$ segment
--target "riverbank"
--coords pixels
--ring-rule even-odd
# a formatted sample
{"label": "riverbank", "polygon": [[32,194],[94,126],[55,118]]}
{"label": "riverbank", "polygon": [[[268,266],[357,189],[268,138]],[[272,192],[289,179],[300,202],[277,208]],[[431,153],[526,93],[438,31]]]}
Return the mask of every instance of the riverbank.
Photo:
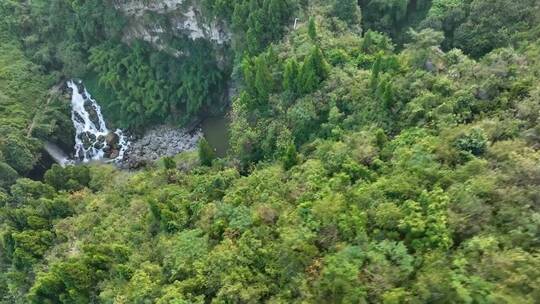
{"label": "riverbank", "polygon": [[124,157],[116,162],[121,169],[137,169],[155,161],[162,157],[171,156],[187,151],[192,151],[196,149],[198,141],[204,136],[201,128],[179,128],[166,125],[154,127],[145,132],[140,138],[131,139],[129,145],[124,154]]}
{"label": "riverbank", "polygon": [[[48,153],[57,163],[59,154],[65,155],[60,164],[85,162],[90,160],[108,162],[116,164],[119,168],[131,170],[143,167],[156,161],[165,156],[173,156],[183,152],[195,150],[200,139],[204,136],[220,158],[226,156],[228,148],[228,142],[229,120],[226,114],[209,116],[199,120],[195,120],[186,126],[182,127],[166,124],[151,127],[142,133],[125,133],[121,130],[109,131],[110,127],[115,125],[114,120],[107,116],[107,111],[101,112],[100,99],[105,98],[100,90],[99,99],[90,90],[90,86],[85,83],[77,81],[77,86],[69,80],[58,86],[63,88],[65,102],[70,104],[72,115],[72,124],[76,131],[74,135],[76,144],[71,147],[56,147],[55,152],[60,149],[62,153],[52,153],[45,148],[43,153]],[[118,134],[122,134],[122,140]],[[49,145],[54,143],[48,141]]]}

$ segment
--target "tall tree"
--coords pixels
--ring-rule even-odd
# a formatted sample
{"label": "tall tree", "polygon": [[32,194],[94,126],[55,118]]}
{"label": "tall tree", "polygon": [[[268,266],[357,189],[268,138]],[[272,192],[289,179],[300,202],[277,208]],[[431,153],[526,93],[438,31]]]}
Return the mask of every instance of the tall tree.
{"label": "tall tree", "polygon": [[357,0],[334,0],[333,7],[333,12],[337,17],[351,25],[355,25],[360,23],[361,19],[360,7],[358,5]]}
{"label": "tall tree", "polygon": [[211,166],[213,161],[216,157],[214,150],[205,138],[203,138],[205,137],[201,138],[198,144],[198,152],[200,163],[205,166]]}

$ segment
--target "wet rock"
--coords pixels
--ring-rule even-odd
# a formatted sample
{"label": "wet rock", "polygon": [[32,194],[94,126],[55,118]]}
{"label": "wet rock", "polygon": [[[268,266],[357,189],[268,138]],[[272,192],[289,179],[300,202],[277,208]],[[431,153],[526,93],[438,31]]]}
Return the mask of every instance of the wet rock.
{"label": "wet rock", "polygon": [[75,149],[77,158],[84,161],[99,160],[104,156],[108,158],[115,158],[122,155],[126,146],[129,144],[126,137],[120,129],[114,133],[109,131],[106,126],[97,101],[93,100],[88,92],[86,92],[82,83],[77,81],[67,81],[66,86],[71,90],[72,96],[71,100],[72,106],[73,120],[76,132]]}
{"label": "wet rock", "polygon": [[84,149],[87,150],[91,147],[92,147],[96,140],[96,136],[92,133],[88,132],[84,132],[79,134],[79,138],[80,138],[83,144]]}
{"label": "wet rock", "polygon": [[101,135],[99,135],[96,140],[94,144],[94,148],[98,149],[99,150],[104,148],[105,146],[105,136]]}
{"label": "wet rock", "polygon": [[112,132],[109,132],[107,135],[105,140],[107,144],[107,146],[111,147],[113,149],[118,149],[119,141],[119,137],[116,133]]}
{"label": "wet rock", "polygon": [[82,161],[84,159],[85,153],[83,150],[78,150],[76,153],[76,159],[80,161]]}
{"label": "wet rock", "polygon": [[74,114],[74,119],[78,122],[82,124],[84,123],[84,119],[80,116],[80,114],[76,112],[72,113]]}
{"label": "wet rock", "polygon": [[96,142],[95,142],[93,146],[96,149],[100,150],[104,148],[104,143]]}
{"label": "wet rock", "polygon": [[88,99],[85,99],[84,106],[85,109],[89,116],[90,121],[99,129],[100,129],[101,131],[102,127],[100,123],[99,117],[96,109],[92,103],[93,102]]}
{"label": "wet rock", "polygon": [[119,150],[112,150],[110,154],[107,156],[106,157],[113,159],[117,158],[119,155]]}

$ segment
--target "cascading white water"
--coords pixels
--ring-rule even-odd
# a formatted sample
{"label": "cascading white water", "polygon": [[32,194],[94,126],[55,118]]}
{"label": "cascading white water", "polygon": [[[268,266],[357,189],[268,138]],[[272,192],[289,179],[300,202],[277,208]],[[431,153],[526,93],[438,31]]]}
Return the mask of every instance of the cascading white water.
{"label": "cascading white water", "polygon": [[125,152],[129,144],[127,137],[123,134],[122,130],[118,129],[114,132],[109,131],[106,125],[99,105],[89,94],[80,81],[76,84],[73,80],[67,81],[67,86],[72,89],[72,96],[71,100],[72,110],[72,121],[76,131],[75,142],[75,155],[76,161],[88,162],[92,160],[108,159],[116,161],[122,160]]}

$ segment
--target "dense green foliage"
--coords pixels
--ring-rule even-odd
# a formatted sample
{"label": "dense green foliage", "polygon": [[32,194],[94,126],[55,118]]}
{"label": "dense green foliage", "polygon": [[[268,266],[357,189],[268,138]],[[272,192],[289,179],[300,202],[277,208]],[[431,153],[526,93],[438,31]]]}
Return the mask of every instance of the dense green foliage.
{"label": "dense green foliage", "polygon": [[212,14],[228,21],[230,24],[235,34],[234,48],[240,54],[246,52],[252,55],[256,54],[264,50],[267,45],[271,42],[281,38],[285,28],[291,20],[298,4],[296,0],[202,0],[203,6]]}
{"label": "dense green foliage", "polygon": [[[10,159],[9,167],[0,161],[0,303],[495,303],[537,303],[540,298],[540,48],[537,1],[510,2],[502,0],[442,1],[363,1],[351,12],[351,1],[206,1],[205,8],[232,23],[236,35],[250,34],[257,39],[234,38],[233,48],[237,61],[232,78],[241,85],[232,103],[230,156],[217,160],[206,140],[200,141],[199,150],[167,158],[136,173],[101,165],[51,168],[41,182],[16,177],[16,170],[30,167],[17,151],[2,150],[0,159]],[[114,75],[121,75],[142,88],[147,80],[160,81],[169,66],[181,65],[160,52],[133,43],[133,48],[94,48],[93,61],[111,62],[102,81],[126,98],[134,94],[150,112],[155,105],[146,102],[153,91],[132,91]],[[125,118],[146,121],[146,110],[138,109]],[[276,17],[268,8],[302,8]],[[8,103],[24,113],[26,98]],[[454,27],[437,27],[440,20],[456,22]],[[286,27],[293,17],[300,20],[296,29]],[[417,28],[403,32],[399,27],[417,24]],[[125,66],[111,64],[121,56]],[[25,138],[15,134],[8,139],[15,141]],[[476,40],[459,38],[474,33]],[[166,89],[159,89],[159,94],[174,94]],[[14,40],[15,54],[22,54]]]}
{"label": "dense green foliage", "polygon": [[213,160],[216,158],[215,153],[213,149],[205,138],[203,137],[200,141],[199,139],[198,148],[198,156],[200,161],[202,165],[207,166],[211,166]]}
{"label": "dense green foliage", "polygon": [[100,76],[99,82],[114,93],[113,103],[105,105],[111,109],[115,120],[122,127],[141,127],[152,123],[168,121],[173,123],[181,120],[185,123],[194,117],[203,106],[209,106],[212,100],[218,100],[226,82],[222,72],[217,68],[210,43],[200,40],[185,44],[190,46],[190,55],[177,57],[160,51],[155,51],[148,43],[142,42],[133,43],[130,47],[120,44],[104,44],[91,50],[90,64]]}
{"label": "dense green foliage", "polygon": [[521,40],[531,35],[536,36],[540,34],[538,23],[538,17],[536,13],[540,8],[538,0],[526,0],[522,1],[500,0],[491,1],[477,0],[361,0],[360,4],[364,13],[364,25],[368,28],[389,34],[400,44],[406,42],[404,33],[411,27],[431,28],[445,32],[445,40],[442,46],[447,50],[455,47],[474,57],[479,57],[496,48],[505,46],[509,44],[519,45]]}
{"label": "dense green foliage", "polygon": [[[433,7],[437,5],[436,1],[428,0],[361,0],[359,1],[364,17],[363,22],[366,28],[386,33],[392,37],[397,43],[402,43],[407,40],[405,34],[409,27],[414,26],[423,19],[433,3]],[[438,2],[448,3],[453,1],[442,0]]]}
{"label": "dense green foliage", "polygon": [[[15,31],[18,19],[15,12],[18,6],[10,2],[1,2],[0,7],[0,142],[0,191],[7,188],[13,181],[13,176],[28,174],[40,158],[40,139],[44,139],[59,129],[64,121],[65,106],[58,102],[55,92],[48,90],[53,83],[52,78],[42,73],[39,66],[31,62],[24,54],[23,47],[18,38]],[[59,139],[60,143],[65,139]]]}
{"label": "dense green foliage", "polygon": [[479,57],[496,48],[506,46],[509,42],[517,47],[523,40],[528,41],[527,35],[538,36],[540,32],[538,25],[538,16],[536,12],[540,9],[540,3],[536,0],[513,1],[507,0],[483,1],[479,0],[469,1],[458,0],[448,1],[434,0],[427,17],[422,23],[427,26],[443,31],[446,37],[445,48],[456,47],[475,57]]}
{"label": "dense green foliage", "polygon": [[156,50],[156,46],[135,38],[127,39],[124,33],[127,29],[127,17],[118,11],[112,1],[97,0],[85,1],[56,0],[50,1],[38,0],[27,3],[13,4],[13,11],[17,17],[11,26],[23,42],[26,55],[45,72],[61,78],[84,78],[95,73],[104,89],[112,89],[113,94],[103,101],[108,116],[116,125],[127,128],[141,129],[157,122],[165,121],[178,124],[188,123],[212,105],[220,104],[228,70],[227,66],[217,67],[218,55],[212,43],[200,39],[193,41],[180,34],[176,35],[165,33],[159,40],[168,47],[160,51]]}

